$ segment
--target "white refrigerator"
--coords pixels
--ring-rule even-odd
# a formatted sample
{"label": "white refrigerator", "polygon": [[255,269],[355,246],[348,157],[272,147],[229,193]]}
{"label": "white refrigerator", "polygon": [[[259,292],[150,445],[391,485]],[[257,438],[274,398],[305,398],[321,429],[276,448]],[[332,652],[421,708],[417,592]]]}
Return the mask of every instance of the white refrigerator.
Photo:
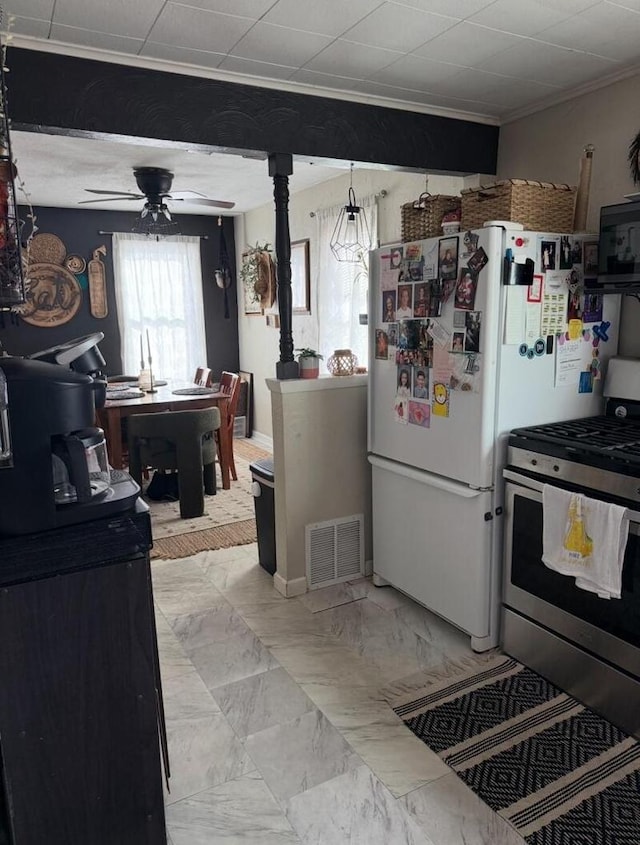
{"label": "white refrigerator", "polygon": [[370,328],[370,367],[368,405],[368,453],[372,467],[374,583],[391,584],[470,635],[473,650],[483,651],[498,645],[503,521],[502,477],[509,431],[513,428],[599,414],[603,411],[602,384],[607,361],[617,350],[620,296],[584,294],[584,280],[597,273],[597,236],[526,232],[502,223],[448,237],[382,247],[370,254],[369,324]]}

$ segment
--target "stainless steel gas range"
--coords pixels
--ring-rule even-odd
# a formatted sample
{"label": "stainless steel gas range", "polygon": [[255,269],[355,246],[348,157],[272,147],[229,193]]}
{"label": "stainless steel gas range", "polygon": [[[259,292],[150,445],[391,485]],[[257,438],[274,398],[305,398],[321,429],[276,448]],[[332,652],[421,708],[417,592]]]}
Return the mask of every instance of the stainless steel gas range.
{"label": "stainless steel gas range", "polygon": [[[514,430],[510,435],[505,480],[505,557],[502,626],[503,650],[536,670],[627,731],[640,737],[640,361],[613,358],[605,391],[609,394],[606,415]],[[630,527],[623,568],[621,599],[604,599],[576,587],[574,579],[552,571],[541,562],[543,521],[542,493],[545,483],[627,507]],[[613,398],[612,387],[619,396]]]}

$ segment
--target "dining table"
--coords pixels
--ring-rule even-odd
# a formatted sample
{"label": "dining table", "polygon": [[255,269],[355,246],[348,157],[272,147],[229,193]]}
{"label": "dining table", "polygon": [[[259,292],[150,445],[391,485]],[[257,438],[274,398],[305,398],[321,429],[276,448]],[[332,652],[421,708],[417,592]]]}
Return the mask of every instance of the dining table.
{"label": "dining table", "polygon": [[[135,398],[122,398],[119,393],[125,394],[124,385],[119,384],[117,389],[108,389],[104,406],[97,411],[99,425],[104,429],[110,463],[114,469],[124,469],[121,421],[130,415],[183,410],[194,410],[219,407],[222,422],[226,419],[231,396],[220,391],[205,392],[196,385],[182,382],[170,382],[157,386],[154,392],[144,391],[142,396]],[[222,423],[219,430],[220,452],[220,465],[223,489],[230,489],[230,470],[233,444],[228,426]],[[127,389],[132,392],[140,392],[136,384],[131,384]],[[176,393],[175,390],[188,390],[194,391],[189,393]]]}

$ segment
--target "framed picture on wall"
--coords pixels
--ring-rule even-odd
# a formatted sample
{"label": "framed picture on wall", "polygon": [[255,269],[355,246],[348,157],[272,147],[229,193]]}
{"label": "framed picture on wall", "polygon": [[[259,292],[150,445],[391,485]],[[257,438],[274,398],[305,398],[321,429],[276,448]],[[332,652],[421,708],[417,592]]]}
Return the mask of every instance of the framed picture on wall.
{"label": "framed picture on wall", "polygon": [[305,239],[291,243],[291,275],[292,297],[292,309],[293,313],[311,314],[310,297],[310,273],[309,240]]}
{"label": "framed picture on wall", "polygon": [[240,396],[236,413],[236,418],[245,416],[245,437],[251,437],[253,429],[253,373],[245,371],[238,371],[242,382]]}

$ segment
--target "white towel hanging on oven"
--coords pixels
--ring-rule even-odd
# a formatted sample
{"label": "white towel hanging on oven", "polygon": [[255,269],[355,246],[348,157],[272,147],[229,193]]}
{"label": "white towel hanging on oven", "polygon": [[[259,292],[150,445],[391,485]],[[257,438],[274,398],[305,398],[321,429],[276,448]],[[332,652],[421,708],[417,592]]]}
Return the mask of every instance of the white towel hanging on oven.
{"label": "white towel hanging on oven", "polygon": [[629,525],[626,508],[579,494],[567,491],[545,484],[543,490],[543,562],[550,568],[562,574],[575,577],[577,587],[596,593],[602,598],[620,598],[623,561],[628,537]]}

